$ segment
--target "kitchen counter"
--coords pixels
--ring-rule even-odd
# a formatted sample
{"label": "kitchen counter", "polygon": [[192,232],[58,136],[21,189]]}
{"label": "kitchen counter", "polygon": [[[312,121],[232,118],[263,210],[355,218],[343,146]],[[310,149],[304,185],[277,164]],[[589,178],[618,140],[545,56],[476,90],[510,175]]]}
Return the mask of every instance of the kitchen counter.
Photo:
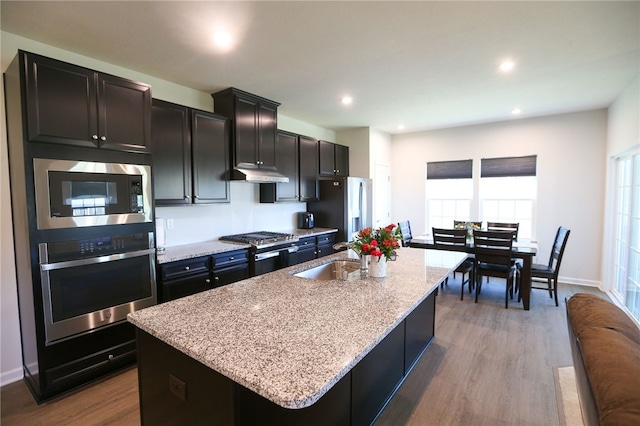
{"label": "kitchen counter", "polygon": [[388,277],[360,279],[358,271],[348,280],[318,281],[295,277],[294,273],[352,255],[351,251],[343,252],[132,313],[128,318],[135,326],[169,346],[285,409],[309,407],[316,402],[389,334],[419,305],[437,289],[440,282],[463,261],[466,255],[462,253],[406,248],[401,248],[397,261],[388,263]]}
{"label": "kitchen counter", "polygon": [[[157,252],[157,263],[161,264],[224,252],[252,247],[248,244],[238,243],[216,240],[166,247],[164,251]],[[298,238],[302,238],[330,233],[338,231],[334,228],[320,228],[316,227],[311,229],[287,229],[280,232],[292,234]]]}

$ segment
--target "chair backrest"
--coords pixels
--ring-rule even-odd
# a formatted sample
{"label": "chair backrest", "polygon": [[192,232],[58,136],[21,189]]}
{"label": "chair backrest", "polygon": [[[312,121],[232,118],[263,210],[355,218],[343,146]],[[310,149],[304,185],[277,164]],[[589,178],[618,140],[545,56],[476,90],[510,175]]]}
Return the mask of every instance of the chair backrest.
{"label": "chair backrest", "polygon": [[441,247],[466,247],[466,236],[467,232],[466,229],[451,229],[437,228],[433,227],[432,232],[434,245]]}
{"label": "chair backrest", "polygon": [[399,222],[398,225],[400,229],[400,231],[402,235],[402,246],[407,247],[408,247],[412,239],[411,227],[410,226],[410,221],[406,220],[408,221]]}
{"label": "chair backrest", "polygon": [[495,265],[502,265],[507,267],[511,267],[512,249],[513,243],[512,232],[498,231],[480,231],[476,230],[473,234],[474,244],[474,252],[476,264],[481,263],[487,263]]}
{"label": "chair backrest", "polygon": [[514,240],[517,240],[518,233],[519,227],[519,223],[514,223],[494,222],[487,222],[487,231],[514,231]]}
{"label": "chair backrest", "polygon": [[550,256],[548,266],[554,273],[556,280],[559,271],[560,265],[570,232],[571,231],[561,226],[558,229],[552,250]]}

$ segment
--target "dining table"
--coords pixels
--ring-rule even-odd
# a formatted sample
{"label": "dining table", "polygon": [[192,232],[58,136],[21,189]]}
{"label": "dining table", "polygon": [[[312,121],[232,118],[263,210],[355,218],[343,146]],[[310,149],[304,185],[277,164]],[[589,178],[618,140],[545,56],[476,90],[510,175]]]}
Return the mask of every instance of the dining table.
{"label": "dining table", "polygon": [[[522,300],[524,310],[530,310],[531,275],[532,259],[537,254],[538,244],[535,240],[519,239],[513,242],[512,258],[522,259],[522,267],[520,271],[520,296]],[[453,251],[461,251],[471,254],[475,253],[472,240],[464,246],[454,247],[444,247],[434,244],[432,235],[421,235],[419,236],[413,236],[409,246],[418,248]]]}

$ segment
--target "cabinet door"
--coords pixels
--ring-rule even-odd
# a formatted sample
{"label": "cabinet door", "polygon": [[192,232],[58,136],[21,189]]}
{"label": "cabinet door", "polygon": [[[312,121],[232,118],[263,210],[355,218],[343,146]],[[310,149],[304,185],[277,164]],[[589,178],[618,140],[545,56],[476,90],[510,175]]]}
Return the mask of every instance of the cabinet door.
{"label": "cabinet door", "polygon": [[249,269],[248,262],[244,264],[231,267],[216,269],[213,273],[213,284],[214,288],[226,285],[249,278]]}
{"label": "cabinet door", "polygon": [[349,148],[346,146],[336,144],[334,145],[335,153],[335,163],[336,175],[345,177],[349,175]]}
{"label": "cabinet door", "polygon": [[71,144],[81,146],[96,147],[98,143],[97,110],[97,96],[96,73],[84,68],[37,55],[25,53],[26,75],[26,82],[28,137],[30,141]]}
{"label": "cabinet door", "polygon": [[188,108],[183,106],[153,99],[152,115],[151,144],[151,151],[153,159],[154,197],[157,206],[191,204],[191,140]]}
{"label": "cabinet door", "polygon": [[104,74],[98,74],[98,124],[100,147],[109,149],[136,152],[148,152],[151,138],[151,89],[148,85]]}
{"label": "cabinet door", "polygon": [[260,184],[260,203],[269,203],[285,201],[297,201],[299,193],[298,150],[298,135],[289,132],[279,131],[276,146],[276,166],[278,171],[289,178],[289,182],[285,183],[268,183]]}
{"label": "cabinet door", "polygon": [[274,170],[276,169],[276,145],[277,123],[277,109],[263,104],[258,104],[258,118],[259,122],[258,133],[258,155],[259,167]]}
{"label": "cabinet door", "polygon": [[211,280],[209,272],[203,273],[163,282],[161,291],[162,293],[161,297],[162,302],[173,300],[207,290],[211,288]]}
{"label": "cabinet door", "polygon": [[237,99],[235,113],[235,134],[234,153],[234,161],[236,167],[257,167],[257,161],[258,155],[256,141],[257,137],[258,115],[258,107],[257,103],[250,100],[241,99]]}
{"label": "cabinet door", "polygon": [[318,200],[318,183],[317,179],[318,173],[318,141],[304,136],[299,136],[299,157],[300,201],[314,201]]}
{"label": "cabinet door", "polygon": [[194,203],[210,203],[229,202],[228,157],[228,121],[225,117],[202,111],[192,110],[192,141],[193,189]]}
{"label": "cabinet door", "polygon": [[319,174],[322,176],[335,176],[335,163],[334,144],[329,142],[323,141],[318,141],[319,153]]}

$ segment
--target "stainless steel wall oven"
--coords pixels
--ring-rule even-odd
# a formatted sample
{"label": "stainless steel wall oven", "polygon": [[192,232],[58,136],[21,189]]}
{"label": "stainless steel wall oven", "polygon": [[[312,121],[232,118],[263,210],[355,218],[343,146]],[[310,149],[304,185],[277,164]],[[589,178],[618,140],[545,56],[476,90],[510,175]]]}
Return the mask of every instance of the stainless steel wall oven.
{"label": "stainless steel wall oven", "polygon": [[155,255],[153,233],[139,233],[139,234],[92,238],[87,239],[39,244],[39,262],[41,278],[45,328],[45,344],[49,345],[66,338],[124,321],[128,313],[141,308],[156,304]]}

